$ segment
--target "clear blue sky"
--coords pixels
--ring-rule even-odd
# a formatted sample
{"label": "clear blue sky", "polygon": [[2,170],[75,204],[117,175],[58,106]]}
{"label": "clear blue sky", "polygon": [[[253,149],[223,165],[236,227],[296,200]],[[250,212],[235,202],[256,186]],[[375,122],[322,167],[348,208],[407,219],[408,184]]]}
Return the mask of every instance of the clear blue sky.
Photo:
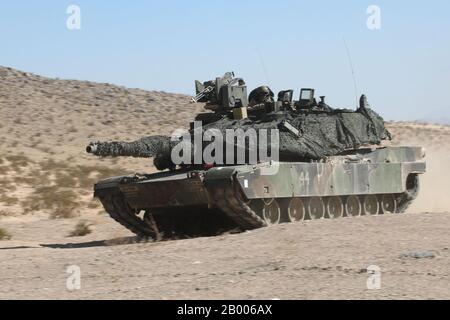
{"label": "clear blue sky", "polygon": [[[315,87],[319,94],[326,95],[329,103],[337,107],[351,107],[355,105],[354,87],[343,38],[345,38],[353,59],[359,91],[367,94],[371,105],[387,119],[429,119],[450,118],[450,0],[416,1],[386,0],[354,1],[255,1],[213,0],[125,1],[75,0],[71,1],[43,0],[14,1],[5,0],[0,2],[0,64],[47,76],[105,82],[147,89],[192,94],[194,79],[207,80],[231,70],[246,79],[250,88],[267,83],[275,90]],[[71,3],[81,7],[81,30],[69,31],[66,27],[66,9]],[[367,28],[367,7],[373,4],[381,8],[381,30],[372,31]]]}

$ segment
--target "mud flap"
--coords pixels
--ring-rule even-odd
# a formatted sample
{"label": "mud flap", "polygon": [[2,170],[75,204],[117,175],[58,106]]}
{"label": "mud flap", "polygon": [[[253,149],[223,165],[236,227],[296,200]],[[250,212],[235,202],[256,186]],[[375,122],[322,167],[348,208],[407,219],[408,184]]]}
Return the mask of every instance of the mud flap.
{"label": "mud flap", "polygon": [[203,182],[205,187],[209,189],[221,186],[228,186],[232,184],[237,171],[235,167],[222,167],[218,168],[214,168],[209,170],[206,174]]}
{"label": "mud flap", "polygon": [[222,167],[220,168],[215,168],[211,169],[206,173],[204,178],[203,183],[207,191],[208,199],[208,208],[211,209],[215,207],[216,205],[214,190],[218,188],[223,188],[227,186],[231,186],[234,178],[236,174],[236,168],[226,168]]}

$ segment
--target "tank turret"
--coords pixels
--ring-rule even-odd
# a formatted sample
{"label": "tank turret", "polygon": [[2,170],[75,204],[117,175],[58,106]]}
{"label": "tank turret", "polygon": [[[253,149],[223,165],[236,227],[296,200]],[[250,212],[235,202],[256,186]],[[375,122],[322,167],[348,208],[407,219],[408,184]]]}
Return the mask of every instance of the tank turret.
{"label": "tank turret", "polygon": [[[189,154],[206,148],[214,142],[202,139],[213,131],[218,132],[225,138],[230,130],[239,131],[244,133],[255,132],[257,137],[276,130],[279,138],[264,145],[267,149],[275,146],[279,153],[277,160],[288,161],[303,159],[319,159],[363,146],[380,144],[382,140],[390,138],[389,132],[385,129],[383,119],[369,107],[365,95],[361,99],[361,107],[356,111],[345,109],[333,109],[325,103],[324,97],[317,103],[314,89],[301,89],[299,101],[293,101],[293,90],[281,91],[278,95],[278,101],[274,101],[274,94],[268,86],[262,86],[252,91],[248,98],[246,84],[242,78],[235,78],[231,71],[221,77],[202,83],[196,81],[197,94],[191,102],[203,102],[209,113],[199,114],[188,130],[189,141],[184,143],[191,144]],[[183,139],[164,136],[148,136],[133,142],[92,142],[87,148],[88,152],[98,156],[123,156],[157,158],[157,169],[176,168],[179,163],[175,164],[171,161],[172,151]],[[233,144],[232,152],[238,149],[245,149],[247,154],[252,150],[261,148],[257,138],[252,141],[239,139],[235,142],[227,141],[223,147],[224,159],[230,151],[229,144]],[[195,145],[197,135],[201,135],[201,145]],[[253,164],[250,159],[246,159],[245,164]],[[254,162],[262,159],[258,157],[253,157]],[[226,163],[222,162],[213,163],[213,165]],[[262,150],[269,154],[271,150]],[[189,166],[189,162],[182,165]],[[197,124],[197,130],[193,129]]]}

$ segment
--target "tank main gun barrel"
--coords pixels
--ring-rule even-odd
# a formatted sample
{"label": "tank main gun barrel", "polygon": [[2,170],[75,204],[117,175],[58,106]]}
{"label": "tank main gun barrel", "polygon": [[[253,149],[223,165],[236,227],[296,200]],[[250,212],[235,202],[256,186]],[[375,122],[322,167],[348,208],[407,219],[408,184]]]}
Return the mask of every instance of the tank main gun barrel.
{"label": "tank main gun barrel", "polygon": [[86,148],[87,153],[102,157],[126,157],[149,158],[155,157],[160,153],[170,148],[170,137],[164,136],[150,136],[131,142],[116,141],[110,142],[91,142]]}

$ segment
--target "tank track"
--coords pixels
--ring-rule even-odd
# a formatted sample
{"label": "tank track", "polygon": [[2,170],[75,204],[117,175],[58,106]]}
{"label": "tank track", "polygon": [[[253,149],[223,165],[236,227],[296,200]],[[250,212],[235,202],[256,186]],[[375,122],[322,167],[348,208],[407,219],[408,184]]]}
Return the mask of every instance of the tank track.
{"label": "tank track", "polygon": [[417,195],[413,195],[409,193],[402,193],[398,200],[398,213],[405,213],[417,197]]}
{"label": "tank track", "polygon": [[140,238],[150,237],[155,239],[158,238],[157,230],[151,228],[148,224],[138,217],[136,213],[133,209],[129,207],[124,198],[119,192],[113,192],[113,193],[106,195],[100,197],[100,200],[110,217],[123,226],[135,234]]}
{"label": "tank track", "polygon": [[[232,185],[225,187],[218,187],[209,191],[211,196],[214,200],[215,206],[242,230],[249,230],[267,226],[267,223],[250,208],[243,199],[239,191]],[[120,193],[120,191],[116,191],[99,197],[104,207],[111,218],[141,238],[151,237],[155,239],[159,238],[159,232],[170,234],[170,230],[157,229],[139,217],[133,209],[129,207],[124,198]],[[161,227],[161,225],[156,217],[157,226]]]}
{"label": "tank track", "polygon": [[[149,238],[156,239],[160,239],[161,234],[171,235],[175,230],[169,230],[164,224],[163,219],[159,220],[157,216],[152,217],[156,223],[150,224],[146,218],[142,219],[138,216],[136,211],[129,206],[119,190],[113,192],[107,193],[99,197],[108,214],[117,222],[135,234],[140,238],[144,239]],[[223,213],[241,230],[251,230],[267,226],[267,222],[261,217],[250,207],[239,189],[235,184],[232,183],[225,186],[216,186],[208,190],[211,199],[215,207]],[[415,188],[397,196],[398,205],[397,209],[399,213],[404,213],[417,196],[419,187],[417,183]]]}
{"label": "tank track", "polygon": [[419,176],[417,175],[413,175],[410,180],[407,181],[407,184],[409,184],[408,189],[405,193],[401,194],[399,198],[397,198],[398,204],[398,212],[400,213],[404,213],[418,196],[420,188],[420,183]]}
{"label": "tank track", "polygon": [[[184,230],[167,222],[165,211],[160,215],[152,215],[150,220],[148,214],[152,213],[147,211],[142,219],[138,216],[138,212],[130,207],[118,190],[99,196],[99,198],[110,217],[127,229],[138,236],[141,239],[147,239],[151,238],[156,240],[160,240],[164,238],[171,239],[188,238],[194,236],[205,236],[216,235],[220,231],[224,232],[229,230],[242,229],[238,223],[237,223],[222,211],[220,211],[220,216],[214,215],[213,210],[208,210],[208,216],[199,217],[197,214],[196,218],[205,220],[203,224],[204,232],[192,231],[192,225],[199,224],[184,220],[186,224]],[[172,209],[168,209],[171,213],[181,212],[180,218],[190,214],[185,212],[189,209],[180,207],[176,210]],[[249,223],[246,228],[250,228]],[[235,214],[236,218],[240,215]],[[212,223],[211,219],[215,220]]]}
{"label": "tank track", "polygon": [[217,208],[223,212],[243,230],[249,230],[267,226],[267,223],[252,210],[243,199],[243,198],[238,188],[231,184],[224,187],[216,187],[209,190],[210,194]]}

